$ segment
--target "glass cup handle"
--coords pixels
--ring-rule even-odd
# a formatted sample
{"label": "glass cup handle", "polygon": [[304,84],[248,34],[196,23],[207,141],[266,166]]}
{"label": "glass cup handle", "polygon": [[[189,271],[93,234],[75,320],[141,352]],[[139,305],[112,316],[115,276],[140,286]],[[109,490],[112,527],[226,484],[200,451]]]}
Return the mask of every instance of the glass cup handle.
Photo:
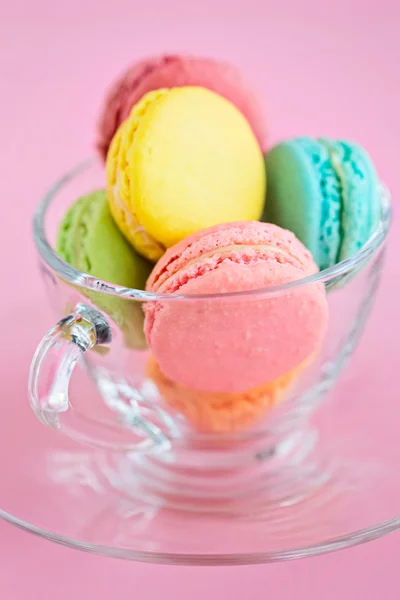
{"label": "glass cup handle", "polygon": [[109,344],[112,339],[111,329],[102,314],[80,303],[74,313],[60,320],[43,338],[36,351],[31,364],[28,387],[31,408],[38,419],[44,424],[64,433],[75,440],[104,448],[132,450],[142,452],[149,452],[170,449],[170,440],[160,428],[142,419],[126,419],[125,428],[90,419],[74,410],[69,401],[69,383],[74,367],[85,352],[97,344]]}

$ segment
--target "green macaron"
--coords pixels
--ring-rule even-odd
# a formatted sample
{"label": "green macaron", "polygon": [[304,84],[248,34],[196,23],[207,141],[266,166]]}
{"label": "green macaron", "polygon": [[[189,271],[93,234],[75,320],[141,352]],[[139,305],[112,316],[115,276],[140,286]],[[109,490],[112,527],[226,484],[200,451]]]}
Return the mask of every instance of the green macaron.
{"label": "green macaron", "polygon": [[[78,199],[67,211],[59,227],[56,248],[61,257],[72,266],[87,274],[106,282],[129,288],[144,290],[146,281],[153,266],[136,253],[122,235],[113,220],[109,209],[106,191],[97,190]],[[124,336],[126,345],[131,348],[145,348],[146,344],[143,329],[143,312],[140,303],[130,300],[90,290],[84,290],[84,294],[100,309],[110,316],[119,326]]]}

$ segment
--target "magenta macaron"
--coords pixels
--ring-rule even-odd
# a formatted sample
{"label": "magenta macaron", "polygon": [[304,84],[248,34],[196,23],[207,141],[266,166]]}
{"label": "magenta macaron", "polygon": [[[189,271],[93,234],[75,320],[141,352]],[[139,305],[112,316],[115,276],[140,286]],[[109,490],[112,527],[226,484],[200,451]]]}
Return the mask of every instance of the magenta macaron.
{"label": "magenta macaron", "polygon": [[[241,392],[274,380],[295,368],[319,349],[325,334],[328,322],[328,306],[323,283],[296,286],[278,293],[268,292],[268,288],[295,281],[316,273],[318,269],[310,253],[292,233],[274,225],[252,221],[220,225],[195,233],[168,250],[154,268],[147,282],[147,290],[166,296],[148,304],[145,319],[145,334],[154,357],[163,373],[172,380],[193,390],[232,393]],[[226,295],[245,291],[254,293]]]}

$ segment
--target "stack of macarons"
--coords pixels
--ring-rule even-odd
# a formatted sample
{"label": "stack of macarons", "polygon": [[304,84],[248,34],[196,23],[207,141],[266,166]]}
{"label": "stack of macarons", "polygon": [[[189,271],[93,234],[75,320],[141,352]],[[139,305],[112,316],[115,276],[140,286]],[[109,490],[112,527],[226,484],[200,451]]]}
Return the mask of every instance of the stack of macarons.
{"label": "stack of macarons", "polygon": [[80,270],[113,283],[154,293],[154,299],[145,306],[125,311],[126,301],[96,302],[124,331],[127,347],[142,348],[145,339],[151,352],[148,371],[164,400],[200,431],[231,431],[250,426],[287,394],[303,369],[321,348],[328,325],[328,306],[323,283],[293,287],[271,295],[264,289],[302,279],[351,256],[363,246],[378,225],[380,204],[378,178],[370,157],[361,147],[350,142],[308,138],[289,139],[268,150],[263,115],[257,97],[234,67],[217,61],[192,57],[164,56],[135,63],[116,82],[107,95],[99,122],[97,147],[105,165],[107,189],[83,197],[69,210],[60,227],[58,250],[62,258]]}

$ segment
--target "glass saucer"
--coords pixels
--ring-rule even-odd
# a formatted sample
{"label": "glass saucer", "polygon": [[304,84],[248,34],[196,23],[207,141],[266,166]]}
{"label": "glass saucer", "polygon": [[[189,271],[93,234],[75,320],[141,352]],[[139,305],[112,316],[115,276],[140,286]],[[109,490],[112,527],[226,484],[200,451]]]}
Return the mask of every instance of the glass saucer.
{"label": "glass saucer", "polygon": [[[147,457],[129,456],[80,445],[41,425],[31,413],[26,395],[27,372],[35,343],[39,337],[44,321],[32,323],[30,312],[16,309],[18,317],[9,312],[2,328],[2,343],[14,368],[2,370],[2,417],[0,421],[0,517],[26,531],[74,548],[119,558],[152,562],[213,565],[261,563],[307,557],[342,549],[378,538],[400,527],[399,420],[391,417],[396,411],[396,390],[387,389],[387,396],[382,398],[381,379],[372,368],[363,369],[363,381],[352,376],[352,364],[319,411],[312,430],[317,451],[306,465],[312,472],[312,480],[319,482],[304,494],[289,494],[290,502],[271,497],[261,478],[250,501],[246,493],[239,510],[230,510],[226,505],[204,510],[195,502],[183,505],[153,491],[161,489],[164,474],[149,466]],[[77,393],[88,402],[101,402],[94,385],[82,370],[74,374],[71,390],[72,402]],[[29,332],[29,343],[22,346],[13,326],[17,322],[22,331]],[[147,486],[154,476],[159,486]]]}

